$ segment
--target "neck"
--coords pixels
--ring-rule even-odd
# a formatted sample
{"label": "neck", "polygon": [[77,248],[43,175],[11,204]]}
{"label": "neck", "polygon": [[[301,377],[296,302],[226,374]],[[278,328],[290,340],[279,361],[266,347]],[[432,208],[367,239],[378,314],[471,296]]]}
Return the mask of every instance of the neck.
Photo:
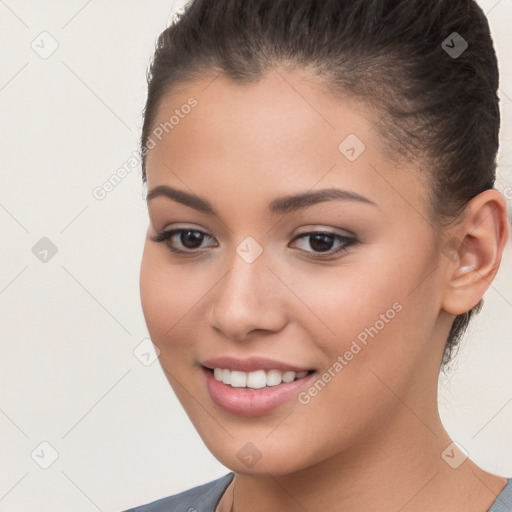
{"label": "neck", "polygon": [[440,512],[486,512],[506,483],[505,479],[488,474],[467,459],[455,470],[447,462],[464,455],[445,451],[452,441],[443,427],[436,408],[428,417],[423,414],[418,417],[410,409],[402,407],[394,422],[385,429],[369,432],[361,436],[357,445],[315,465],[287,475],[246,475],[236,474],[233,484],[236,490],[233,512],[254,512],[262,510],[279,510],[283,512],[295,512],[299,510],[329,510],[337,512],[352,512],[356,510],[391,512],[435,511]]}

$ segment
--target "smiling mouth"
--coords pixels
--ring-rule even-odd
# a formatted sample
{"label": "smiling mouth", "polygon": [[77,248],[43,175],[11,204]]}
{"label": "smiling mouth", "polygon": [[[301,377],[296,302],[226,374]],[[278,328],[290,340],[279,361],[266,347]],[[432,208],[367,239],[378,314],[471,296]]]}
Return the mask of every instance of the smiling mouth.
{"label": "smiling mouth", "polygon": [[259,370],[248,372],[218,368],[210,369],[212,368],[204,368],[211,372],[216,380],[234,388],[257,389],[261,389],[267,387],[277,386],[284,383],[290,383],[306,377],[314,372],[314,370],[298,372],[290,371],[283,371],[275,369],[267,370]]}

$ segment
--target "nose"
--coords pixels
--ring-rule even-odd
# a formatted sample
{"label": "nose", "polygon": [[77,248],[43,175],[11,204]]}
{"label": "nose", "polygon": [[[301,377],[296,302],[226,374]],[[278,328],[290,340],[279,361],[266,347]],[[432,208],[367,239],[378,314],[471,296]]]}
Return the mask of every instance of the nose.
{"label": "nose", "polygon": [[227,338],[237,341],[247,341],[255,331],[274,333],[280,331],[286,325],[289,313],[284,305],[286,300],[284,285],[268,267],[268,262],[264,253],[251,263],[246,262],[235,252],[233,257],[229,260],[230,266],[228,270],[212,292],[209,313],[210,325],[224,334]]}

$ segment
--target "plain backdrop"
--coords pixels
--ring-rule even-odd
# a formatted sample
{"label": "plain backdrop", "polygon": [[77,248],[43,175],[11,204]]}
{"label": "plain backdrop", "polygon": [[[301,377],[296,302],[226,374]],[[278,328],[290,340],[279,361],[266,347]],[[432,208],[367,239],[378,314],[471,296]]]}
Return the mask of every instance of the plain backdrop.
{"label": "plain backdrop", "polygon": [[[118,512],[217,478],[229,471],[208,452],[176,399],[157,362],[148,364],[144,343],[148,336],[139,299],[139,270],[144,238],[148,223],[139,166],[134,166],[124,179],[100,201],[92,192],[106,181],[136,153],[146,95],[146,70],[158,35],[171,21],[173,4],[170,0],[45,0],[0,0],[0,99],[1,153],[0,222],[1,238],[0,289],[0,512],[95,512]],[[509,242],[499,275],[485,296],[485,308],[471,326],[453,369],[440,382],[440,405],[446,428],[480,466],[494,473],[512,478],[512,340],[512,250]],[[498,189],[511,188],[512,98],[511,0],[483,0],[479,2],[488,15],[500,63],[502,124]]]}

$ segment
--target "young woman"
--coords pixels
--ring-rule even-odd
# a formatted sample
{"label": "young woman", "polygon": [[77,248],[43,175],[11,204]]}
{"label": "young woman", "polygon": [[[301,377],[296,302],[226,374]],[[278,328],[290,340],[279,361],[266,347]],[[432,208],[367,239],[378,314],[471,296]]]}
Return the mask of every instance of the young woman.
{"label": "young woman", "polygon": [[437,403],[438,378],[497,272],[509,234],[506,201],[494,187],[499,125],[497,62],[486,18],[473,0],[194,0],[160,36],[151,67],[142,138],[143,171],[150,220],[140,273],[142,307],[151,337],[160,352],[160,363],[172,387],[206,446],[231,472],[220,479],[132,511],[237,512],[276,511],[512,512],[512,480],[481,470],[449,436],[441,423]]}

